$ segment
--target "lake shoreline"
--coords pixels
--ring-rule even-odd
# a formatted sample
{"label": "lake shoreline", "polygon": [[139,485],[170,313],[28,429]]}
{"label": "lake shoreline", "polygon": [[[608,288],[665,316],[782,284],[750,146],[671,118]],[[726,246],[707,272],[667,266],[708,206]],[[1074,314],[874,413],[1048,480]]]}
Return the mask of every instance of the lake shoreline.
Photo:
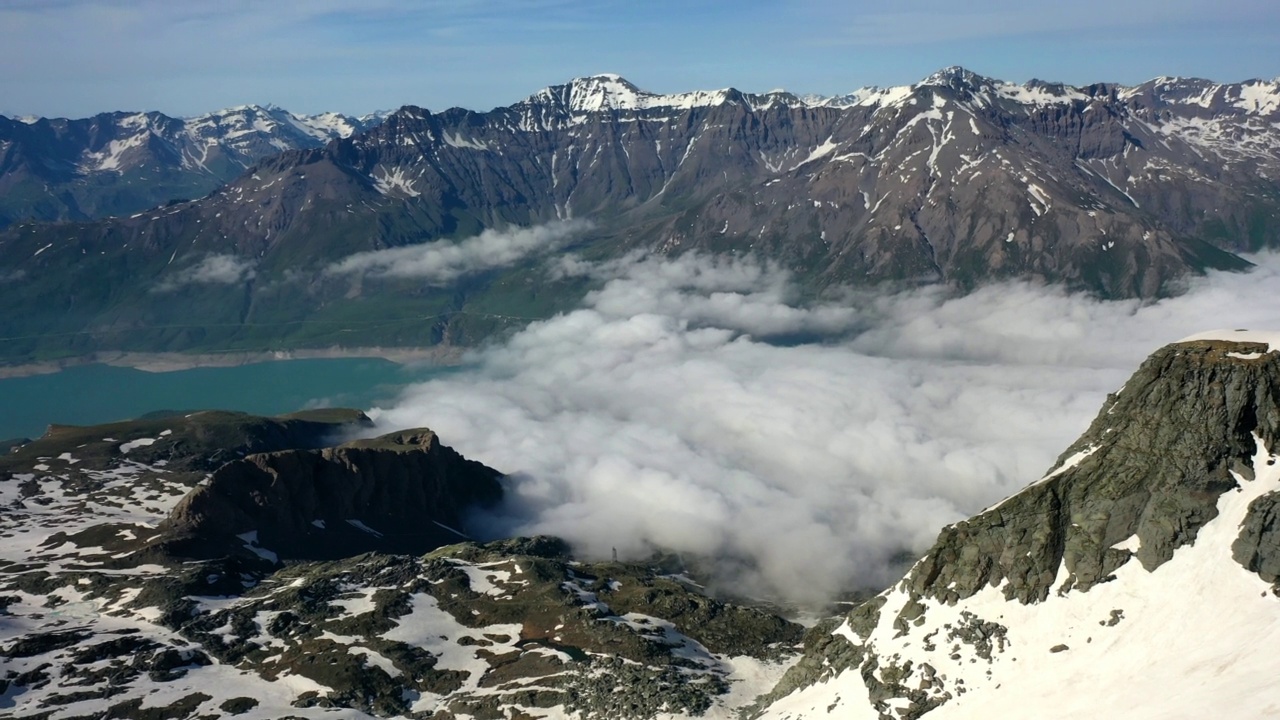
{"label": "lake shoreline", "polygon": [[17,365],[0,366],[0,379],[17,378],[51,374],[70,368],[96,364],[131,368],[146,372],[163,373],[206,367],[234,367],[267,362],[310,359],[381,359],[402,365],[419,363],[445,366],[459,364],[465,350],[457,347],[374,347],[352,348],[334,347],[260,351],[236,351],[220,353],[155,353],[116,351],[105,351],[57,360]]}

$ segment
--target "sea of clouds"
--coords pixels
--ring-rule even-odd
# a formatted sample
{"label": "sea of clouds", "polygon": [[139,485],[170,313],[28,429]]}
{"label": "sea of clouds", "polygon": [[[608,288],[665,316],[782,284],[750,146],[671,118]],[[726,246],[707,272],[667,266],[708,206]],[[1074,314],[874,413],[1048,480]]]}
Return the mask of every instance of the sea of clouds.
{"label": "sea of clouds", "polygon": [[548,272],[590,274],[600,283],[577,310],[532,324],[502,344],[474,354],[466,370],[408,388],[394,404],[371,411],[381,431],[427,425],[459,452],[509,473],[505,503],[470,526],[481,537],[544,533],[565,537],[584,558],[641,558],[660,548],[722,561],[733,590],[801,602],[819,602],[850,588],[877,588],[897,579],[904,554],[917,555],[928,549],[942,526],[976,513],[1040,477],[1149,352],[1198,331],[1221,327],[1280,327],[1273,289],[1280,278],[1280,255],[1257,256],[1258,268],[1249,274],[1215,274],[1194,280],[1185,295],[1155,303],[1105,302],[1029,283],[1000,283],[960,297],[935,287],[894,294],[855,295],[833,304],[800,305],[785,272],[759,261],[689,255],[671,259],[636,256],[598,265],[562,258]]}

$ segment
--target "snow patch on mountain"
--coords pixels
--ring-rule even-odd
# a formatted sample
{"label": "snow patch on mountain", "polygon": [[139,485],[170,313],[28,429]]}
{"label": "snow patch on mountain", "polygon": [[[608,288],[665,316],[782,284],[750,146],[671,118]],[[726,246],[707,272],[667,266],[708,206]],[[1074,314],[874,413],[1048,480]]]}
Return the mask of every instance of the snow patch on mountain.
{"label": "snow patch on mountain", "polygon": [[665,95],[644,91],[618,75],[606,73],[572,80],[566,85],[548,87],[529,97],[526,102],[537,104],[549,103],[562,105],[568,111],[575,114],[599,112],[609,110],[644,110],[656,108],[688,109],[720,105],[726,101],[731,90],[699,91]]}
{"label": "snow patch on mountain", "polygon": [[903,102],[911,96],[915,88],[912,84],[882,88],[873,86],[859,89],[849,93],[832,97],[812,96],[806,96],[805,100],[808,105],[815,107],[830,107],[840,109],[854,107],[877,106],[891,106]]}
{"label": "snow patch on mountain", "polygon": [[1002,97],[1022,104],[1038,106],[1049,105],[1077,101],[1083,101],[1089,99],[1082,93],[1070,88],[1065,88],[1060,92],[1055,92],[1051,89],[1042,85],[1029,84],[1020,86],[1012,83],[1002,83],[997,86],[997,93]]}
{"label": "snow patch on mountain", "polygon": [[377,191],[383,195],[390,195],[397,192],[412,197],[418,197],[421,193],[413,187],[413,180],[403,168],[399,167],[388,169],[380,165],[370,177]]}
{"label": "snow patch on mountain", "polygon": [[443,138],[446,144],[452,147],[465,149],[480,150],[482,151],[491,149],[487,144],[463,137],[460,133],[451,134],[445,131]]}
{"label": "snow patch on mountain", "polygon": [[1241,84],[1239,88],[1239,96],[1234,105],[1248,112],[1264,115],[1274,115],[1280,107],[1280,82],[1251,81]]}
{"label": "snow patch on mountain", "polygon": [[1280,352],[1280,331],[1264,331],[1244,329],[1218,329],[1195,334],[1178,341],[1180,343],[1220,340],[1234,342],[1257,343],[1270,346],[1267,352]]}
{"label": "snow patch on mountain", "polygon": [[149,131],[145,131],[120,140],[111,140],[102,151],[87,153],[85,162],[80,165],[83,170],[94,171],[117,171],[121,169],[123,161],[127,152],[144,144],[150,135]]}

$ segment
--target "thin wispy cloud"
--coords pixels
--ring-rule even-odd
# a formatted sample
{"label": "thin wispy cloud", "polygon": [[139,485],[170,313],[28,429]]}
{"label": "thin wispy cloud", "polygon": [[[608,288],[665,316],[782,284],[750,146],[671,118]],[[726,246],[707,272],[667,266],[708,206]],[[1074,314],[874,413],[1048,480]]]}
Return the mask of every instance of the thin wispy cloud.
{"label": "thin wispy cloud", "polygon": [[413,278],[432,284],[445,284],[466,275],[510,266],[528,257],[557,250],[591,228],[591,223],[584,220],[567,220],[529,228],[514,228],[506,230],[487,229],[478,235],[457,241],[445,240],[353,254],[329,265],[324,272],[329,275],[368,275],[374,277]]}
{"label": "thin wispy cloud", "polygon": [[155,286],[154,292],[171,292],[187,285],[232,285],[249,281],[256,277],[256,264],[253,260],[225,254],[210,254],[194,265],[176,272],[165,278]]}

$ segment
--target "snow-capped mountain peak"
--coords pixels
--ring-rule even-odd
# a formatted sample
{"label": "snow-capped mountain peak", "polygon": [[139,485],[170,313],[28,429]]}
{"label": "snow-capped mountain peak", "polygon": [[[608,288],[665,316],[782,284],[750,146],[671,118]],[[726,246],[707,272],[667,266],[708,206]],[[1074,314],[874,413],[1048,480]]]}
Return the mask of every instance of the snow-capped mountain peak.
{"label": "snow-capped mountain peak", "polygon": [[954,65],[942,69],[932,74],[918,84],[925,86],[957,86],[972,89],[992,85],[996,82],[990,78],[983,76],[958,65]]}
{"label": "snow-capped mountain peak", "polygon": [[[34,217],[80,219],[132,213],[174,200],[201,196],[224,184],[261,159],[290,150],[318,148],[335,139],[346,138],[376,126],[382,121],[381,113],[359,118],[331,112],[308,116],[296,114],[274,105],[245,104],[186,118],[175,118],[159,112],[104,112],[88,118],[23,118],[0,125],[0,150],[8,161],[6,176],[20,176],[34,188],[72,187],[71,195],[61,195],[50,216],[43,216],[48,207],[38,211]],[[22,216],[31,209],[14,214],[0,210],[0,227]],[[24,206],[25,193],[11,193],[19,207]],[[98,187],[110,187],[109,191],[99,193]]]}
{"label": "snow-capped mountain peak", "polygon": [[283,134],[300,133],[321,142],[348,137],[367,128],[368,124],[350,116],[334,112],[329,112],[312,115],[298,115],[272,104],[264,105],[241,105],[186,119],[186,126],[197,135],[205,135],[203,131],[209,128],[227,129],[233,136],[253,132],[263,134]]}
{"label": "snow-capped mountain peak", "polygon": [[638,87],[616,74],[600,74],[571,81],[569,95],[571,109],[576,112],[589,112],[607,109],[633,109],[654,95],[641,91]]}
{"label": "snow-capped mountain peak", "polygon": [[721,105],[738,95],[737,91],[730,88],[710,91],[696,91],[665,95],[645,91],[616,74],[600,74],[586,77],[576,78],[565,84],[545,88],[526,99],[525,103],[537,105],[550,105],[570,114],[576,115],[604,111],[643,110],[657,108],[685,109]]}

